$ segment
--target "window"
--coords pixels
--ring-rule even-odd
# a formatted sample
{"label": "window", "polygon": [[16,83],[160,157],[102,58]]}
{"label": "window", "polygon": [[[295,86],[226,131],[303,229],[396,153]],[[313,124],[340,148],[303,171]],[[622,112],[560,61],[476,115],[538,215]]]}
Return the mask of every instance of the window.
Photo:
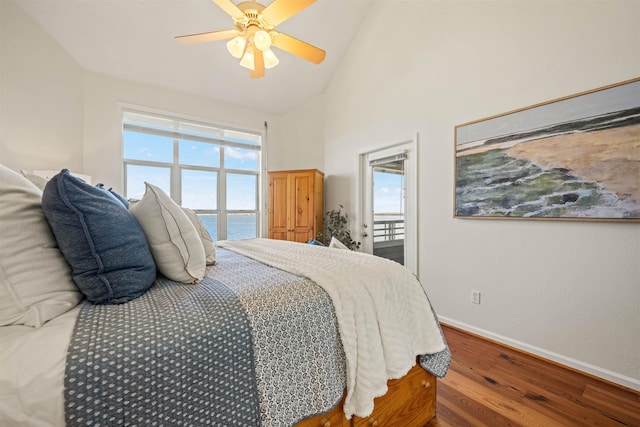
{"label": "window", "polygon": [[175,118],[129,110],[123,110],[123,160],[125,197],[139,200],[145,193],[145,181],[157,186],[168,194],[180,205],[194,210],[200,217],[214,240],[254,238],[260,235],[260,188],[262,164],[262,134],[254,132],[233,129]]}

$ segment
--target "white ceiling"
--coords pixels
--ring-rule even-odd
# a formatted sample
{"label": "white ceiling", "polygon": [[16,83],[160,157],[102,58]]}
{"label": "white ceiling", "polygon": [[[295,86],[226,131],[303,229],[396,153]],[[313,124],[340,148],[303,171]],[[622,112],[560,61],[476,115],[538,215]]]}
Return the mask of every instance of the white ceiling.
{"label": "white ceiling", "polygon": [[[323,92],[371,4],[373,0],[320,0],[278,26],[279,31],[321,48],[327,52],[325,62],[316,65],[278,49],[273,50],[281,61],[277,67],[268,70],[262,79],[250,79],[248,70],[239,66],[238,61],[226,51],[226,41],[184,46],[174,40],[175,36],[234,28],[231,18],[210,0],[14,0],[29,15],[85,69],[121,78],[199,95],[276,114],[287,112]],[[260,3],[267,5],[272,1],[267,0]]]}

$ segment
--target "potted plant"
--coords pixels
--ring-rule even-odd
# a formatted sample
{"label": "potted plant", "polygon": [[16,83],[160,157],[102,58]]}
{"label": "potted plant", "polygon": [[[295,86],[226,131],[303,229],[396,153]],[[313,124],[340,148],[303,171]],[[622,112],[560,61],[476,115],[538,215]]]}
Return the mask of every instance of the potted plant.
{"label": "potted plant", "polygon": [[319,233],[317,239],[328,246],[333,236],[351,250],[357,250],[360,248],[361,242],[356,241],[351,237],[351,233],[348,227],[348,215],[341,211],[345,208],[340,204],[338,209],[334,209],[326,212],[324,219],[324,233]]}

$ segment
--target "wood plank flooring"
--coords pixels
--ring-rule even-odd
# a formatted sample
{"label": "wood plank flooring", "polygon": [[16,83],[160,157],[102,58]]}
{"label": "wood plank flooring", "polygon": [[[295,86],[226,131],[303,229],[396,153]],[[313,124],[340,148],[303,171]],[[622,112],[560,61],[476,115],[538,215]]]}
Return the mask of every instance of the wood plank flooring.
{"label": "wood plank flooring", "polygon": [[627,426],[640,427],[640,393],[596,378],[505,346],[495,342],[443,325],[443,329],[452,353],[452,363],[445,378],[438,380],[436,416],[426,427],[446,427],[485,426],[490,427],[513,426],[539,426],[544,427],[567,426]]}

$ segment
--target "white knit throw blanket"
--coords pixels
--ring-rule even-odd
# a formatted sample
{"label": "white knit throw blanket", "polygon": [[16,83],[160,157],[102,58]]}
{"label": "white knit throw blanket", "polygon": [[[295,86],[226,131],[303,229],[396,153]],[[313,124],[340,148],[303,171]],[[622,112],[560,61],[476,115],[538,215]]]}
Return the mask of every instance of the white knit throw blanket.
{"label": "white knit throw blanket", "polygon": [[415,363],[417,355],[435,353],[443,350],[445,346],[426,295],[421,285],[412,273],[400,264],[373,255],[300,243],[266,239],[251,239],[238,241],[221,241],[216,244],[263,263],[291,273],[311,279],[326,291],[334,304],[338,325],[347,363],[347,393],[343,409],[348,420],[353,415],[365,417],[373,413],[373,399],[386,393],[388,380],[398,378],[406,374]]}

